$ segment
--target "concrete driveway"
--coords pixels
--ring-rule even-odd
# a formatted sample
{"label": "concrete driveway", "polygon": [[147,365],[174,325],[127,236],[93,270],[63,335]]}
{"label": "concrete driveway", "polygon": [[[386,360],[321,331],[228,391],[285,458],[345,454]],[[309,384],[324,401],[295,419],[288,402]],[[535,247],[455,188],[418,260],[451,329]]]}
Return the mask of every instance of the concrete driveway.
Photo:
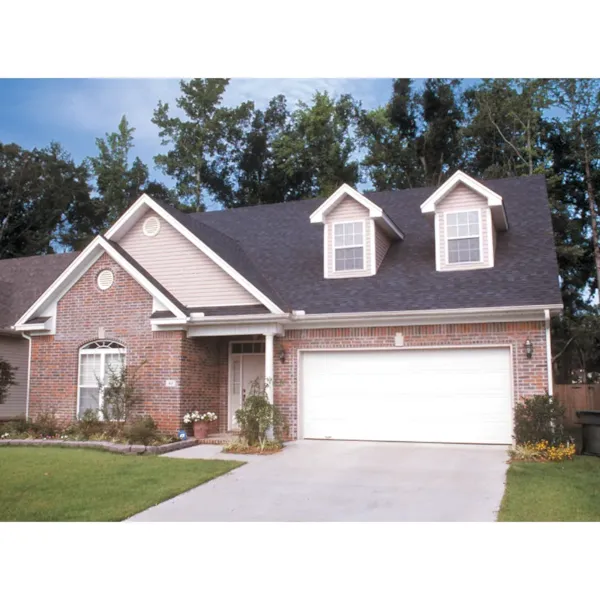
{"label": "concrete driveway", "polygon": [[[246,457],[250,462],[240,468],[132,517],[131,521],[494,521],[503,495],[507,456],[505,446],[485,446],[329,441],[305,441],[289,443],[281,454],[269,456]],[[172,458],[231,458],[219,453],[221,447],[198,446],[171,454]]]}

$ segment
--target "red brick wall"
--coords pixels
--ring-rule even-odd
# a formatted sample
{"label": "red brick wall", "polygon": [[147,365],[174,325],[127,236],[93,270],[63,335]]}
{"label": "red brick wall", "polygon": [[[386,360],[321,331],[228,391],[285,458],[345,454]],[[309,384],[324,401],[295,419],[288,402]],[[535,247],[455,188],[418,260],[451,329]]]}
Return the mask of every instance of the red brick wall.
{"label": "red brick wall", "polygon": [[[79,349],[82,345],[99,338],[99,328],[104,328],[104,338],[122,343],[127,349],[127,365],[136,366],[146,361],[140,372],[139,392],[143,400],[137,413],[151,415],[164,431],[174,431],[182,426],[182,417],[187,408],[192,406],[207,410],[214,400],[207,401],[206,408],[192,401],[197,397],[211,396],[216,388],[214,370],[208,367],[215,362],[214,353],[210,359],[209,345],[200,340],[187,339],[185,331],[152,332],[149,320],[152,310],[152,297],[109,257],[104,254],[58,303],[56,335],[33,337],[30,400],[30,415],[34,416],[41,411],[54,410],[61,421],[69,421],[76,417]],[[116,280],[110,289],[102,291],[96,286],[98,272],[107,268],[113,271]],[[166,379],[176,380],[178,386],[174,388],[166,387]]]}
{"label": "red brick wall", "polygon": [[[432,325],[397,327],[383,327],[289,330],[282,338],[275,338],[275,364],[274,373],[275,385],[274,400],[286,417],[290,428],[290,439],[296,439],[298,432],[297,414],[298,366],[298,351],[305,349],[394,347],[395,333],[402,333],[404,337],[404,347],[469,345],[508,345],[512,346],[513,366],[513,387],[516,399],[545,391],[548,385],[544,322],[515,322],[505,323]],[[534,345],[533,359],[526,359],[524,345],[528,337]],[[283,365],[277,358],[282,347],[287,355]]]}

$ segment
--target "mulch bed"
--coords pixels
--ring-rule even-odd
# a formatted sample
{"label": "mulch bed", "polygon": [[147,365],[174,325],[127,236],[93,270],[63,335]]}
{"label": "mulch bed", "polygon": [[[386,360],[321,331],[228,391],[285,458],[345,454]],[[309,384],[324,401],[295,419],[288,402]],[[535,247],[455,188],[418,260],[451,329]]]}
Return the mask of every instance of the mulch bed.
{"label": "mulch bed", "polygon": [[252,447],[242,446],[242,447],[230,449],[223,449],[222,452],[232,454],[241,454],[264,455],[269,455],[278,453],[282,451],[284,447],[276,448],[269,448],[261,451],[259,446]]}

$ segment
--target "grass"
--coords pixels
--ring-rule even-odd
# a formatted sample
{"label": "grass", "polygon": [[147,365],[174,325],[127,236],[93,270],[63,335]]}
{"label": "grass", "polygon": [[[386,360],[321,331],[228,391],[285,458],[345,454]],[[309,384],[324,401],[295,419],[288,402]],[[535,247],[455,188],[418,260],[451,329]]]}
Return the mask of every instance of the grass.
{"label": "grass", "polygon": [[223,474],[243,464],[239,461],[178,459],[155,456],[128,456],[88,449],[0,447],[0,521],[119,521]]}
{"label": "grass", "polygon": [[600,457],[576,456],[573,461],[558,463],[535,463],[515,462],[511,464],[507,474],[506,490],[498,516],[498,521],[562,521],[566,522],[577,521],[600,521]]}

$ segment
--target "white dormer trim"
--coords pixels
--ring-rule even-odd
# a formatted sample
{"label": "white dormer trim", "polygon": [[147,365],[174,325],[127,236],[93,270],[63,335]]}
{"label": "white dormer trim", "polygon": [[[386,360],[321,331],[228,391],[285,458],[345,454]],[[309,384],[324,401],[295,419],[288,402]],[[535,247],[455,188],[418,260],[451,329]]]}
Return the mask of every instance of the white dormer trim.
{"label": "white dormer trim", "polygon": [[322,204],[310,216],[310,223],[324,223],[325,218],[345,196],[349,196],[359,203],[369,211],[369,218],[374,219],[381,219],[384,224],[400,239],[404,239],[404,234],[393,222],[382,209],[362,194],[347,184],[343,184]]}
{"label": "white dormer trim", "polygon": [[487,200],[487,204],[493,214],[498,221],[498,228],[504,230],[508,229],[508,223],[504,207],[503,201],[501,196],[466,174],[459,170],[432,194],[426,201],[421,204],[420,209],[423,214],[432,214],[436,212],[436,207],[440,201],[458,185],[463,184],[482,196]]}

